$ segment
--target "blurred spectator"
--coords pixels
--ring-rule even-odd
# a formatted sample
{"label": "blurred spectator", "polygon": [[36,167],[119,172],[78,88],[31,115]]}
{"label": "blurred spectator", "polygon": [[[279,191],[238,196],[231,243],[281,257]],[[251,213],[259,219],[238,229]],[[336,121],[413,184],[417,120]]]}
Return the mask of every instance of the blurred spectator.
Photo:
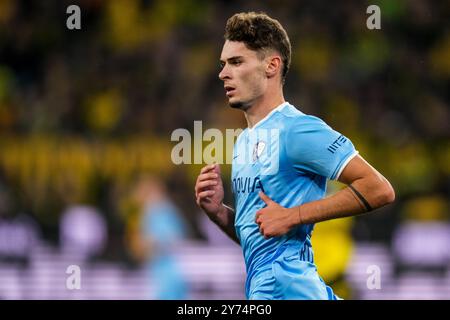
{"label": "blurred spectator", "polygon": [[151,177],[142,177],[138,183],[136,191],[136,199],[140,205],[141,214],[140,218],[141,224],[140,230],[141,248],[148,273],[150,288],[154,288],[149,294],[149,298],[162,299],[186,299],[188,294],[187,284],[177,262],[176,258],[172,250],[187,234],[187,229],[178,209],[171,200],[162,182],[155,178]]}
{"label": "blurred spectator", "polygon": [[403,209],[403,216],[406,220],[397,227],[394,233],[392,243],[394,255],[396,257],[399,268],[404,269],[421,269],[445,272],[450,262],[450,253],[449,249],[450,241],[450,225],[446,219],[448,212],[448,205],[444,197],[436,196],[422,196],[407,202]]}
{"label": "blurred spectator", "polygon": [[90,206],[74,205],[63,212],[60,225],[61,246],[63,253],[74,255],[84,261],[92,257],[100,255],[105,247],[107,239],[107,228],[105,220],[99,211],[95,208]]}
{"label": "blurred spectator", "polygon": [[17,214],[13,212],[10,196],[6,189],[0,184],[0,260],[12,262],[28,263],[32,251],[39,241],[41,236],[39,226],[30,216],[22,213]]}
{"label": "blurred spectator", "polygon": [[394,235],[393,247],[395,255],[401,264],[413,268],[441,268],[444,272],[450,261],[450,253],[449,249],[450,241],[450,225],[439,222],[428,222],[426,223],[414,221],[410,221],[404,223],[399,226]]}

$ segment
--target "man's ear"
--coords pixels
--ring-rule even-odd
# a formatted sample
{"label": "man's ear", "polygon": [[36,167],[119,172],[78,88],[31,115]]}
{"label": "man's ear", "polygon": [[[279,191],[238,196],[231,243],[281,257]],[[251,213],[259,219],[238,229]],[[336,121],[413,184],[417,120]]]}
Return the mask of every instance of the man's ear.
{"label": "man's ear", "polygon": [[282,63],[281,58],[277,55],[267,56],[266,75],[269,78],[276,76],[278,72],[279,73]]}

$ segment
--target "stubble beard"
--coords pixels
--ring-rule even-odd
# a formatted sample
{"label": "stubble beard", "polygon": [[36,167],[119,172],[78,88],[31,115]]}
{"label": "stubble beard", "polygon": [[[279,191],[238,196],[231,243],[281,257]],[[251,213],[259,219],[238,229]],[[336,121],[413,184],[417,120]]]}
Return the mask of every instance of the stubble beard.
{"label": "stubble beard", "polygon": [[229,102],[229,106],[234,109],[238,109],[243,111],[247,111],[252,105],[251,102],[247,101],[237,101],[233,102]]}

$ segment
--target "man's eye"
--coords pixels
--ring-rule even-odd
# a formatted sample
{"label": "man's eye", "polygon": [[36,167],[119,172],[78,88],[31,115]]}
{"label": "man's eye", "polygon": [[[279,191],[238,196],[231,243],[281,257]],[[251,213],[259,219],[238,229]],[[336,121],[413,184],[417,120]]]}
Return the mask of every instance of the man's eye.
{"label": "man's eye", "polygon": [[235,61],[234,60],[233,65],[240,65],[241,63],[241,61]]}

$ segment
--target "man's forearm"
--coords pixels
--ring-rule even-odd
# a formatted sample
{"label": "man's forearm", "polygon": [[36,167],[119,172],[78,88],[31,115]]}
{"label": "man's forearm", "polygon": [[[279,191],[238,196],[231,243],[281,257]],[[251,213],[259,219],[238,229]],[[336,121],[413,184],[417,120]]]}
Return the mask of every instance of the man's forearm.
{"label": "man's forearm", "polygon": [[239,239],[238,238],[236,234],[234,222],[235,214],[233,209],[223,204],[222,203],[222,207],[223,209],[216,215],[208,215],[208,216],[213,222],[219,226],[221,230],[225,233],[234,241],[238,244],[240,245]]}
{"label": "man's forearm", "polygon": [[362,179],[353,182],[351,186],[346,188],[327,198],[310,202],[294,208],[298,217],[298,224],[308,224],[315,223],[332,219],[346,217],[364,213],[390,203],[393,199],[389,192],[390,185],[385,185],[376,181],[362,181]]}

